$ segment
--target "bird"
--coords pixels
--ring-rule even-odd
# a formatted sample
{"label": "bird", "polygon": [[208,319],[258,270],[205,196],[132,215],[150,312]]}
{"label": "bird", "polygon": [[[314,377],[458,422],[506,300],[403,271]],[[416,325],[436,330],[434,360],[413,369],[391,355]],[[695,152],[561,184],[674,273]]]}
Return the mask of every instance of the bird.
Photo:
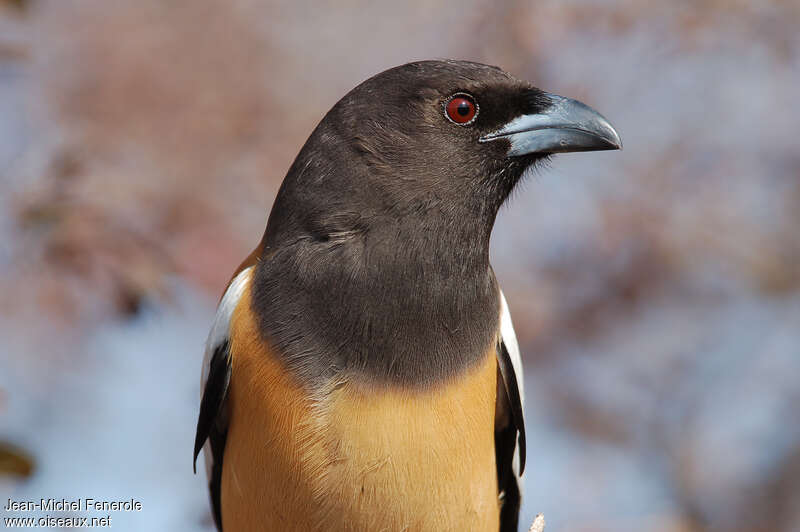
{"label": "bird", "polygon": [[319,122],[291,165],[276,196],[260,243],[236,270],[219,303],[206,346],[193,462],[204,449],[213,519],[219,531],[517,531],[526,448],[523,408],[522,362],[507,304],[489,260],[489,243],[496,215],[527,170],[557,153],[621,149],[620,135],[601,114],[579,101],[549,93],[496,67],[467,61],[439,60],[407,63],[370,77],[341,98]]}

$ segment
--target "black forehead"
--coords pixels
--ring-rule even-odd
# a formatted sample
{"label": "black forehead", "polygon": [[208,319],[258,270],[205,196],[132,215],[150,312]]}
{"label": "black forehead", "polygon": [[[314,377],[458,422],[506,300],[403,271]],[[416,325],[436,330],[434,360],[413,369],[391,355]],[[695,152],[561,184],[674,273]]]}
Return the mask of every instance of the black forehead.
{"label": "black forehead", "polygon": [[385,71],[372,77],[354,89],[356,93],[377,91],[385,95],[394,94],[410,98],[419,97],[430,97],[435,93],[445,96],[457,91],[474,92],[480,93],[489,90],[503,92],[517,92],[531,86],[527,83],[519,80],[497,67],[465,61],[420,61],[399,66]]}

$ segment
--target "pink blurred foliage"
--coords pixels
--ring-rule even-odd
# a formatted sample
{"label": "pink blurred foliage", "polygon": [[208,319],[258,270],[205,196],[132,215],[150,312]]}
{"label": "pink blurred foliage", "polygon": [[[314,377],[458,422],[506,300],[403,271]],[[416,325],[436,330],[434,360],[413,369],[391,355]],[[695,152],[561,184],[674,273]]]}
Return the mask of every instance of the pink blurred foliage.
{"label": "pink blurred foliage", "polygon": [[[800,5],[797,1],[607,2],[574,1],[422,2],[367,7],[354,3],[264,3],[251,0],[193,2],[40,0],[0,7],[0,21],[13,32],[0,36],[0,63],[22,65],[21,88],[32,131],[22,162],[0,169],[2,191],[8,202],[12,257],[0,266],[0,314],[39,315],[61,328],[92,327],[97,319],[135,314],[143,301],[171,302],[171,279],[178,278],[211,299],[218,296],[236,265],[259,241],[271,201],[288,166],[319,118],[347,89],[373,73],[408,60],[449,56],[497,64],[545,88],[583,99],[604,111],[621,130],[626,148],[618,158],[575,163],[584,176],[574,191],[583,205],[572,210],[548,205],[549,170],[533,178],[511,205],[504,230],[513,233],[493,250],[531,371],[554,377],[535,381],[546,390],[555,416],[580,438],[599,441],[664,461],[661,469],[676,509],[673,515],[648,515],[604,528],[579,513],[558,530],[796,530],[800,517],[790,502],[800,496],[799,438],[778,463],[727,487],[724,473],[699,474],[709,447],[700,413],[706,385],[700,364],[715,344],[694,327],[702,320],[754,302],[793,325],[800,291],[800,168],[795,129],[798,116],[795,92],[800,76]],[[593,366],[582,367],[585,358],[598,367],[617,368],[632,394],[651,393],[655,408],[645,410],[637,400],[617,400],[608,387],[592,392]],[[642,320],[663,308],[674,308],[649,330]],[[640,333],[644,356],[622,355]],[[765,325],[761,349],[771,357],[770,328]],[[759,396],[774,377],[766,371]],[[796,330],[789,351],[800,345]]]}

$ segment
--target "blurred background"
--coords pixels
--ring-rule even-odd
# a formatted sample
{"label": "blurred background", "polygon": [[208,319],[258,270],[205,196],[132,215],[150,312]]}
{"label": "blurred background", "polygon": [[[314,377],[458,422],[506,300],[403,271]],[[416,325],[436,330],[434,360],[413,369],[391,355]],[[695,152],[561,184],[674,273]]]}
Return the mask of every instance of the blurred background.
{"label": "blurred background", "polygon": [[585,101],[606,115],[623,136],[624,151],[557,156],[547,170],[530,175],[498,219],[492,242],[493,264],[509,301],[526,363],[528,457],[523,525],[543,511],[551,531],[800,531],[800,112],[800,1],[718,0],[660,2],[613,0],[340,2],[0,0],[0,501],[54,497],[135,498],[144,504],[141,512],[113,514],[113,528],[122,531],[211,530],[204,476],[190,471],[202,350],[217,300],[235,266],[259,242],[278,184],[317,121],[348,89],[380,70],[419,58],[463,58],[498,65],[542,88]]}

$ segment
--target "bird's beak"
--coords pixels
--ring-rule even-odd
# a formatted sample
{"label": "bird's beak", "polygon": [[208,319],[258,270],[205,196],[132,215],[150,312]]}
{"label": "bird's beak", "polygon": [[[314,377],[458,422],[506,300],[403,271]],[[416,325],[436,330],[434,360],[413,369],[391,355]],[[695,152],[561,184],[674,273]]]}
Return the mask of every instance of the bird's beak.
{"label": "bird's beak", "polygon": [[619,135],[607,120],[595,110],[579,101],[552,94],[546,94],[553,104],[541,113],[522,115],[512,120],[499,129],[480,138],[479,142],[489,142],[503,138],[508,139],[512,145],[506,155],[515,156],[534,154],[549,154],[556,153],[621,149],[622,145]]}

